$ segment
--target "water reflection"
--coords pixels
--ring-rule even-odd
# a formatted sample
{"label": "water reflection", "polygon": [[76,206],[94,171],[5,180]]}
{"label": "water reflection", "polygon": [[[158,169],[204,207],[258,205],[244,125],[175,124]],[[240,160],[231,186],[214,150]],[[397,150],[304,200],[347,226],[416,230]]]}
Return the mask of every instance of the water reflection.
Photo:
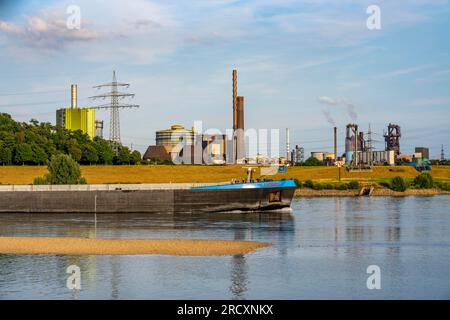
{"label": "water reflection", "polygon": [[[177,238],[250,240],[269,242],[274,246],[259,250],[255,253],[221,257],[181,257],[152,255],[134,256],[68,256],[46,255],[0,255],[0,299],[18,298],[97,299],[149,298],[213,299],[304,298],[409,298],[450,297],[450,278],[448,274],[450,258],[450,218],[447,213],[450,203],[447,197],[419,198],[308,198],[294,200],[292,214],[281,214],[161,215],[132,214],[116,215],[97,215],[97,237],[124,238]],[[2,214],[0,218],[0,236],[54,236],[95,237],[94,216],[90,215]],[[382,292],[368,291],[365,285],[367,267],[370,263],[379,265],[383,273]],[[67,269],[71,265],[78,265],[82,273],[82,290],[74,291],[66,289]],[[422,283],[419,287],[413,283]]]}

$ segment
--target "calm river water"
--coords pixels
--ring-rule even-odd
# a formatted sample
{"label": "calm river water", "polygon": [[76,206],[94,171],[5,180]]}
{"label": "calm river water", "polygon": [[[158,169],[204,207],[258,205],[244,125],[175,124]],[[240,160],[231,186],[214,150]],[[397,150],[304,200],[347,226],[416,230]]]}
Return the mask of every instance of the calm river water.
{"label": "calm river water", "polygon": [[[293,214],[268,214],[199,216],[137,215],[98,215],[96,231],[93,215],[50,215],[0,214],[0,236],[69,236],[96,237],[127,238],[185,238],[251,240],[269,242],[274,245],[251,254],[219,257],[184,257],[155,255],[119,256],[0,255],[0,299],[318,299],[336,298],[355,299],[404,299],[409,298],[450,299],[450,197],[446,196],[420,197],[302,198],[293,201]],[[67,266],[76,264],[81,268],[81,290],[73,291],[66,288]],[[381,272],[381,289],[368,290],[366,283],[369,276],[366,272],[369,265],[377,265]]]}

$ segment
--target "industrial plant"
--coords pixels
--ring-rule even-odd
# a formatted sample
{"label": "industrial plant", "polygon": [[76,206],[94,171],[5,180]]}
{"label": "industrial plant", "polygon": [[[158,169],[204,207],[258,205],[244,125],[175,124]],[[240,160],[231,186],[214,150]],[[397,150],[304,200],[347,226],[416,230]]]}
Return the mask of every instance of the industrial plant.
{"label": "industrial plant", "polygon": [[89,97],[94,100],[111,98],[109,103],[87,108],[79,108],[77,101],[78,99],[77,84],[71,84],[71,106],[68,108],[61,108],[56,111],[56,124],[66,129],[74,131],[79,130],[86,134],[92,139],[95,137],[99,137],[103,138],[104,121],[96,119],[96,109],[110,109],[110,125],[109,140],[114,150],[116,150],[121,141],[120,134],[120,130],[119,109],[128,108],[138,108],[140,105],[119,103],[119,99],[130,97],[133,98],[135,94],[127,93],[122,93],[118,91],[118,87],[129,87],[129,83],[121,83],[117,82],[115,70],[113,73],[113,78],[112,82],[92,87],[98,89],[106,87],[111,87],[110,91],[102,94]]}
{"label": "industrial plant", "polygon": [[[97,130],[96,115],[96,110],[93,108],[78,108],[77,101],[77,85],[72,83],[71,88],[71,106],[68,108],[61,108],[56,111],[56,124],[65,128],[69,130],[80,130],[87,135],[92,139],[97,135],[102,135],[102,131]],[[101,128],[103,127],[103,123],[101,123]]]}
{"label": "industrial plant", "polygon": [[[249,158],[246,153],[244,109],[244,96],[238,94],[238,70],[232,69],[232,133],[230,137],[225,134],[208,134],[199,132],[193,127],[188,129],[178,124],[171,125],[170,128],[156,131],[155,136],[155,145],[149,145],[143,156],[143,160],[158,160],[176,163],[213,164],[245,164],[268,165],[276,164],[301,165],[305,162],[305,148],[296,144],[292,150],[290,144],[290,130],[286,127],[286,156],[270,158],[266,155],[258,154],[253,158]],[[374,165],[394,165],[398,163],[411,163],[418,168],[429,166],[429,150],[426,146],[416,147],[414,154],[402,154],[400,149],[401,129],[400,125],[393,123],[387,124],[387,130],[383,133],[384,145],[383,150],[374,150],[370,124],[366,134],[356,123],[348,123],[345,128],[344,146],[345,150],[338,152],[338,140],[337,127],[333,126],[333,150],[312,151],[309,156],[316,159],[326,165],[345,165],[349,167],[370,167]],[[135,94],[119,92],[118,87],[128,88],[130,84],[117,82],[116,74],[114,70],[112,82],[93,87],[99,89],[107,87],[111,89],[108,92],[90,97],[94,100],[101,99],[110,99],[109,103],[86,108],[79,108],[77,100],[77,84],[71,84],[71,103],[70,107],[58,109],[56,113],[56,124],[70,130],[80,130],[91,138],[103,136],[104,121],[96,119],[96,109],[110,109],[110,124],[109,139],[114,149],[121,143],[120,130],[119,109],[130,108],[138,108],[140,105],[119,103],[119,99],[133,98]]]}
{"label": "industrial plant", "polygon": [[[400,147],[401,129],[398,124],[388,123],[387,130],[383,135],[385,145],[384,150],[374,150],[372,136],[370,125],[366,136],[359,128],[358,124],[352,123],[346,124],[345,147],[344,151],[340,156],[337,150],[337,127],[333,127],[333,132],[334,152],[322,151],[312,151],[310,156],[322,162],[326,165],[343,165],[355,167],[369,167],[375,165],[394,165],[397,163],[410,163],[420,169],[430,166],[429,151],[428,147],[415,147],[415,154],[401,154]],[[297,146],[296,149],[291,151],[291,155],[290,164],[294,165],[300,162],[294,155],[298,152]]]}

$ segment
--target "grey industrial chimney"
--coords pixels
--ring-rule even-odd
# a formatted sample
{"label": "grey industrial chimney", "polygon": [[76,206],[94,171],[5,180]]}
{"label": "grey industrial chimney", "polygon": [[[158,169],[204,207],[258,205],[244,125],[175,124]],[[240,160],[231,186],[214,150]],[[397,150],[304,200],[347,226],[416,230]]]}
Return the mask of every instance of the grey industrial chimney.
{"label": "grey industrial chimney", "polygon": [[337,127],[334,127],[334,151],[335,161],[337,161],[337,156],[338,158],[337,151]]}

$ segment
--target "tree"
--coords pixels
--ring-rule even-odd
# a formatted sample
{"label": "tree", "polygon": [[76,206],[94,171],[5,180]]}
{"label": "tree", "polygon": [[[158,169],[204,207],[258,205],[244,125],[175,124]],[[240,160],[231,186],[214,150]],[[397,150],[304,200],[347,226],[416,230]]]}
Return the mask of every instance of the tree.
{"label": "tree", "polygon": [[90,164],[95,163],[99,160],[99,158],[97,152],[97,151],[93,145],[89,144],[86,144],[84,148],[82,157],[82,161]]}
{"label": "tree", "polygon": [[104,164],[111,164],[113,160],[114,156],[114,153],[110,145],[106,140],[97,137],[95,138],[94,139],[94,146],[97,152],[98,158],[99,158],[98,162]]}
{"label": "tree", "polygon": [[12,152],[10,148],[8,147],[1,146],[0,149],[0,164],[4,165],[8,165],[11,164],[12,160]]}
{"label": "tree", "polygon": [[314,157],[311,157],[307,159],[303,164],[305,166],[322,166],[324,165],[323,161],[321,161]]}
{"label": "tree", "polygon": [[[19,122],[14,121],[9,114],[4,113],[0,113],[0,164],[42,164],[47,163],[52,156],[60,153],[70,155],[76,162],[91,163],[97,163],[112,164],[115,154],[111,147],[110,142],[98,137],[93,140],[86,134],[79,130],[74,131],[66,129],[60,126],[54,126],[49,123],[39,123],[36,119],[31,119],[29,123]],[[123,150],[121,156],[123,163],[135,163],[139,162],[136,152],[130,159],[130,151]],[[121,163],[116,156],[115,162]],[[123,147],[119,144],[119,148]]]}
{"label": "tree", "polygon": [[131,153],[130,160],[131,164],[136,164],[140,163],[140,162],[142,158],[140,152],[136,150],[135,150]]}
{"label": "tree", "polygon": [[121,146],[120,148],[119,146],[118,153],[116,159],[116,163],[119,164],[129,164],[130,162],[130,151],[127,147],[123,146]]}
{"label": "tree", "polygon": [[82,156],[82,152],[76,139],[70,139],[67,150],[69,155],[76,161],[78,162],[80,161]]}
{"label": "tree", "polygon": [[16,163],[20,163],[24,164],[27,162],[31,162],[33,159],[33,154],[32,149],[30,145],[26,143],[21,143],[16,146],[15,155],[14,159]]}
{"label": "tree", "polygon": [[45,180],[51,184],[79,184],[81,177],[81,173],[79,164],[73,159],[69,155],[60,154],[52,157],[48,167],[49,172]]}
{"label": "tree", "polygon": [[31,147],[33,151],[33,162],[36,164],[46,164],[48,160],[48,156],[44,149],[35,143],[34,142],[31,146]]}

